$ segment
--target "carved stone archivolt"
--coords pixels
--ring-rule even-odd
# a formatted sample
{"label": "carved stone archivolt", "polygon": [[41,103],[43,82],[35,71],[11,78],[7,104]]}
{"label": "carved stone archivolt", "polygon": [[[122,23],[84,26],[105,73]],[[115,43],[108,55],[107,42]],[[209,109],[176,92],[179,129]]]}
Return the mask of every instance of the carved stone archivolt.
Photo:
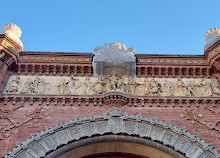
{"label": "carved stone archivolt", "polygon": [[220,96],[220,87],[218,81],[215,79],[199,79],[177,78],[135,78],[123,76],[116,75],[114,72],[110,74],[102,77],[60,77],[42,76],[38,77],[32,76],[11,76],[5,89],[3,94],[22,94],[57,95],[87,95],[104,94],[110,92],[119,92],[124,93],[129,95],[146,96],[184,96],[213,97]]}
{"label": "carved stone archivolt", "polygon": [[53,127],[46,127],[44,131],[43,131],[38,134],[32,134],[30,139],[25,142],[19,143],[17,147],[11,152],[2,154],[4,158],[21,158],[28,157],[32,158],[43,157],[62,146],[66,145],[72,142],[77,141],[86,137],[94,137],[97,135],[119,134],[123,134],[135,137],[137,136],[142,139],[146,139],[154,141],[159,142],[165,146],[169,147],[187,157],[192,158],[206,158],[204,157],[216,158],[220,157],[220,155],[217,151],[212,144],[207,144],[197,135],[192,135],[184,129],[172,125],[171,123],[159,121],[154,118],[147,118],[140,115],[135,116],[124,113],[119,109],[115,108],[114,110],[104,114],[105,115],[92,115],[88,117],[76,118],[67,122],[61,122],[60,124]]}

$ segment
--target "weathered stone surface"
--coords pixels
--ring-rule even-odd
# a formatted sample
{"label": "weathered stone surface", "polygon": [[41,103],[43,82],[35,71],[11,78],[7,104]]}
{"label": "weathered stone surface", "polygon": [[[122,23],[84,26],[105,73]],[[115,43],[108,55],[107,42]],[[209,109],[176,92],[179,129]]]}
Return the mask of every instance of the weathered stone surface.
{"label": "weathered stone surface", "polygon": [[109,43],[100,47],[96,47],[95,46],[94,51],[96,54],[93,58],[93,62],[94,74],[96,76],[101,76],[111,74],[112,72],[116,72],[117,74],[126,76],[130,76],[134,77],[136,73],[136,58],[134,54],[135,53],[135,49],[131,47],[130,48],[125,46],[124,44],[118,43]]}
{"label": "weathered stone surface", "polygon": [[21,94],[30,95],[34,94],[41,95],[85,95],[104,94],[110,92],[119,92],[124,93],[129,95],[148,96],[185,96],[190,97],[194,96],[198,97],[211,97],[220,96],[220,85],[216,79],[200,79],[176,78],[178,79],[170,78],[169,79],[163,78],[150,78],[146,79],[142,78],[134,78],[122,76],[118,76],[113,73],[113,74],[102,77],[63,77],[41,76],[42,77],[14,75],[10,77],[7,84],[3,94]]}
{"label": "weathered stone surface", "polygon": [[20,37],[22,33],[21,29],[16,24],[8,23],[10,24],[6,24],[0,32],[0,34],[6,34],[19,45],[22,47],[23,47],[23,43],[21,42]]}

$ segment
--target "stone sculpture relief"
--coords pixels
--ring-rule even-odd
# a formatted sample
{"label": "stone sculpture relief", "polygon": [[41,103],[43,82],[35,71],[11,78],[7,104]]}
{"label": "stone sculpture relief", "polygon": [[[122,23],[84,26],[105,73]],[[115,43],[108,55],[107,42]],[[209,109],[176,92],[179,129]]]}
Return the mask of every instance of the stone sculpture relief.
{"label": "stone sculpture relief", "polygon": [[116,91],[132,95],[147,96],[196,96],[205,97],[220,96],[220,87],[218,81],[215,79],[192,79],[172,78],[168,79],[162,78],[135,78],[123,76],[119,76],[114,73],[101,77],[52,77],[46,76],[42,77],[26,76],[11,76],[4,92],[4,94],[36,94],[59,95],[88,95],[103,94],[109,92]]}
{"label": "stone sculpture relief", "polygon": [[10,24],[6,24],[0,32],[0,34],[6,34],[21,46],[23,47],[23,44],[20,39],[22,32],[20,28],[20,26],[19,28],[16,24],[8,23]]}
{"label": "stone sculpture relief", "polygon": [[214,80],[211,85],[212,93],[214,95],[215,95],[219,96],[220,94],[220,87],[217,80]]}
{"label": "stone sculpture relief", "polygon": [[14,93],[18,92],[20,84],[20,77],[18,76],[16,76],[16,78],[11,80],[11,82],[8,87],[6,91],[6,92],[10,93]]}
{"label": "stone sculpture relief", "polygon": [[49,89],[47,89],[49,87],[49,83],[45,82],[45,79],[43,78],[37,77],[33,80],[30,78],[26,78],[28,79],[24,82],[23,87],[22,87],[20,92],[23,94],[43,94],[45,92],[46,88],[49,92]]}

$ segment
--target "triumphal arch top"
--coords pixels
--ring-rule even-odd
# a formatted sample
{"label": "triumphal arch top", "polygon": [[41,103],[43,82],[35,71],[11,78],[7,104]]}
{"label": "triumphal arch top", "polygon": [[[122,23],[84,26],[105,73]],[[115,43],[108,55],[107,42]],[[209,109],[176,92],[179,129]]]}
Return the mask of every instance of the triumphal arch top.
{"label": "triumphal arch top", "polygon": [[36,52],[23,51],[23,44],[20,39],[21,30],[17,25],[9,23],[5,25],[0,33],[0,152],[4,158],[37,158],[41,157],[50,158],[56,157],[63,158],[122,157],[141,158],[173,158],[177,157],[208,158],[220,158],[220,84],[220,28],[214,28],[207,31],[205,37],[204,56],[184,55],[157,55],[137,54],[135,49],[120,43],[110,43],[94,48],[94,53]]}

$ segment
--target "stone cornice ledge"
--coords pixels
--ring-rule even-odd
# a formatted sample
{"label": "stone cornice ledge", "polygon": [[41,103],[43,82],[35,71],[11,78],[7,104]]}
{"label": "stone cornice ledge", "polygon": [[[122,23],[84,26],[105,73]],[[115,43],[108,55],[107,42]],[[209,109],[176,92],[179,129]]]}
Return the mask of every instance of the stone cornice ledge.
{"label": "stone cornice ledge", "polygon": [[116,106],[121,107],[119,106],[142,107],[198,107],[207,105],[214,106],[218,105],[220,101],[220,97],[187,97],[169,96],[144,96],[128,95],[123,93],[115,92],[109,92],[111,93],[92,95],[33,95],[12,95],[14,94],[8,95],[0,95],[0,103],[5,105],[10,104],[16,105],[18,104],[41,105],[54,106],[52,105],[71,106],[101,106],[105,105],[112,106]]}

